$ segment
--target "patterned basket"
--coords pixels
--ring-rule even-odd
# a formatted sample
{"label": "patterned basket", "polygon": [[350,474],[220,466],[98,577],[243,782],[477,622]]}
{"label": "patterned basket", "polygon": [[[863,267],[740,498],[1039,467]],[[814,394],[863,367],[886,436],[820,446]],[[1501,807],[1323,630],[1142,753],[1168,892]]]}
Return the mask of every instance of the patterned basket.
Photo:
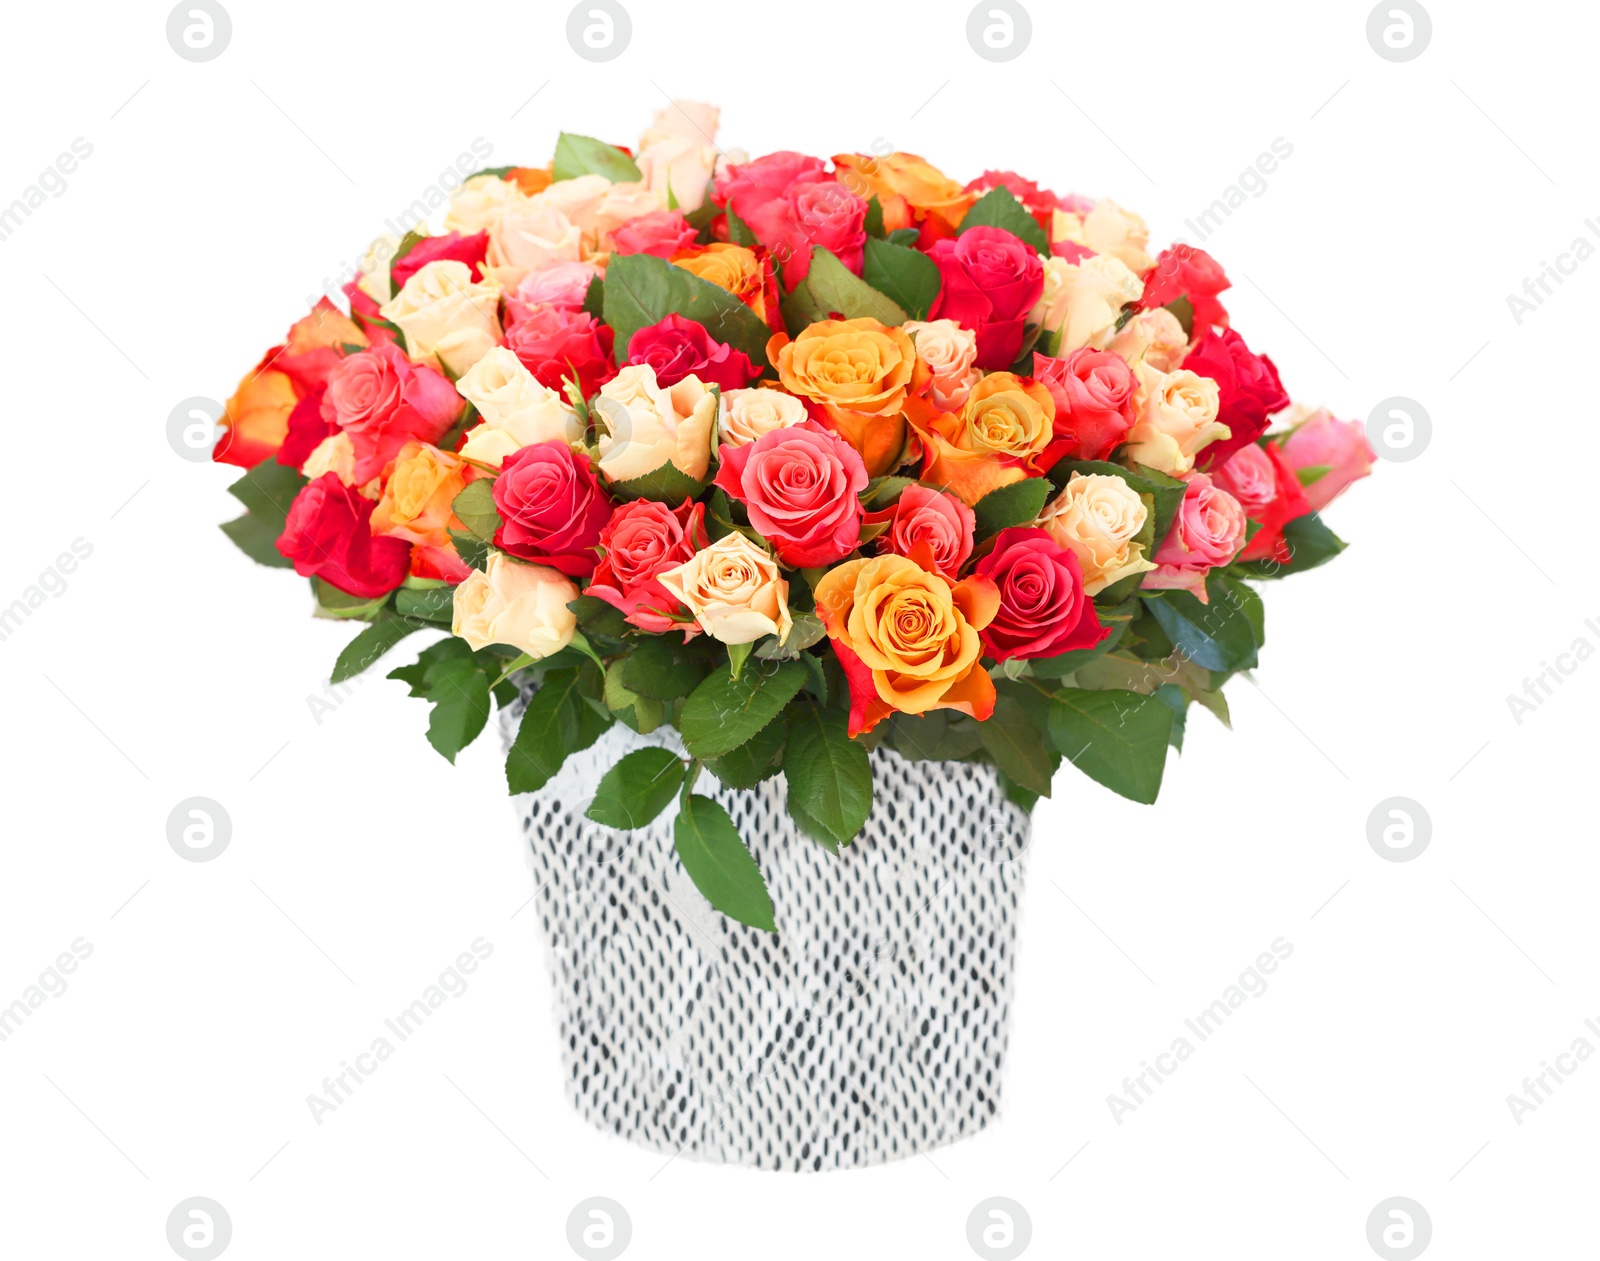
{"label": "patterned basket", "polygon": [[907,760],[885,748],[872,753],[875,804],[863,833],[838,856],[798,832],[785,808],[786,785],[781,775],[744,792],[727,789],[704,771],[697,787],[727,808],[767,881],[776,915],[776,935],[735,923],[711,909],[673,852],[672,810],[638,832],[617,832],[582,817],[602,776],[623,754],[648,745],[683,750],[669,729],[641,737],[618,723],[541,790],[516,799],[530,847],[540,916],[551,953],[568,1090],[577,1110],[598,1127],[660,1152],[709,1161],[797,1171],[863,1166],[913,1155],[978,1131],[997,1113],[1005,1053],[1028,815],[1005,798],[992,767]]}

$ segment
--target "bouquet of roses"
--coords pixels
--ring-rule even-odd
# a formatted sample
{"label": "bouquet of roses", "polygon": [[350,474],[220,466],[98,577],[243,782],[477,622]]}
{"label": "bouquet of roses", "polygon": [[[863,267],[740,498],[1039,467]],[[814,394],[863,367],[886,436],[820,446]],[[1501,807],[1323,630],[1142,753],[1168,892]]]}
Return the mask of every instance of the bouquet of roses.
{"label": "bouquet of roses", "polygon": [[1256,581],[1313,568],[1343,549],[1317,514],[1373,461],[1361,426],[1291,405],[1273,365],[1229,326],[1223,269],[1202,250],[1179,244],[1152,257],[1143,221],[1110,201],[1057,195],[1011,172],[987,171],[963,186],[912,154],[726,154],[714,145],[717,110],[683,102],[661,112],[635,151],[563,133],[549,167],[487,169],[454,188],[439,234],[418,226],[373,242],[340,307],[324,298],[245,378],[228,404],[215,458],[249,470],[232,489],[249,511],[222,528],[253,559],[310,577],[319,615],[367,623],[336,661],[335,681],[357,674],[416,630],[451,630],[392,675],[432,705],[427,738],[449,760],[503,707],[532,691],[506,764],[511,792],[536,791],[611,726],[676,729],[686,756],[654,746],[627,753],[601,783],[588,817],[613,828],[642,828],[677,800],[675,844],[687,871],[715,905],[746,923],[773,926],[763,880],[722,806],[693,789],[702,770],[738,790],[783,772],[789,812],[803,832],[835,850],[858,834],[873,802],[868,750],[881,742],[908,758],[989,760],[1022,807],[1047,794],[1062,757],[1116,793],[1150,803],[1192,702],[1227,720],[1223,681],[1255,665],[1265,632]]}

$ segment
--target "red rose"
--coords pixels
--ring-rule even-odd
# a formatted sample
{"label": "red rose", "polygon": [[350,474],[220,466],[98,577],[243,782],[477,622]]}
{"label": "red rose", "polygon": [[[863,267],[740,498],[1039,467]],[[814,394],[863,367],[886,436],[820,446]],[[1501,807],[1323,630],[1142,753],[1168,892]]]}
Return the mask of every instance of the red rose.
{"label": "red rose", "polygon": [[1214,326],[1227,327],[1229,316],[1215,296],[1232,286],[1221,267],[1206,251],[1184,244],[1176,244],[1158,255],[1154,268],[1144,278],[1144,292],[1139,303],[1140,309],[1152,309],[1166,306],[1180,298],[1187,298],[1194,311],[1193,327],[1197,330],[1208,330]]}
{"label": "red rose", "polygon": [[1276,445],[1270,443],[1264,446],[1253,444],[1242,447],[1213,473],[1215,483],[1239,501],[1249,519],[1260,523],[1261,527],[1239,555],[1244,560],[1271,558],[1286,564],[1292,557],[1283,536],[1283,525],[1311,511],[1307,496],[1293,468]]}
{"label": "red rose", "polygon": [[1240,449],[1253,443],[1267,429],[1270,415],[1290,405],[1272,360],[1249,350],[1240,334],[1227,328],[1219,334],[1209,329],[1182,361],[1183,368],[1215,380],[1219,387],[1219,420],[1230,428],[1230,437],[1207,446],[1200,458],[1200,467],[1218,468]]}
{"label": "red rose", "polygon": [[680,211],[658,211],[635,218],[613,232],[614,252],[620,255],[645,254],[669,260],[673,253],[694,243],[698,233]]}
{"label": "red rose", "polygon": [[864,511],[858,497],[869,479],[860,455],[848,443],[810,420],[796,426],[774,430],[743,446],[723,445],[715,484],[746,506],[752,527],[773,546],[781,562],[797,569],[829,564],[844,557],[858,545]]}
{"label": "red rose", "polygon": [[391,290],[397,294],[410,277],[428,263],[441,260],[460,261],[472,268],[474,279],[481,279],[488,246],[487,231],[465,236],[453,232],[435,237],[426,237],[419,241],[400,259],[390,266]]}
{"label": "red rose", "polygon": [[1026,316],[1042,294],[1045,274],[1041,258],[1014,234],[999,228],[980,226],[968,229],[957,238],[937,241],[928,252],[940,269],[942,285],[929,319],[949,318],[977,333],[976,367],[988,371],[1008,369],[1020,352]]}
{"label": "red rose", "polygon": [[992,622],[980,633],[987,652],[997,661],[1056,656],[1069,651],[1095,647],[1110,631],[1100,625],[1092,600],[1084,594],[1081,567],[1075,555],[1057,544],[1043,529],[1010,527],[999,532],[989,553],[975,568],[975,573],[993,580],[1000,593],[999,608]]}
{"label": "red rose", "polygon": [[514,556],[552,566],[570,577],[589,576],[597,565],[595,550],[611,511],[610,501],[602,490],[586,456],[576,453],[561,439],[525,446],[505,458],[492,487],[493,499],[503,521],[494,538],[495,545]]}
{"label": "red rose", "polygon": [[548,305],[529,308],[524,318],[515,322],[507,332],[507,344],[534,377],[549,388],[559,391],[563,390],[563,379],[574,379],[586,398],[617,374],[612,359],[613,331],[582,310],[568,310]]}
{"label": "red rose", "polygon": [[1042,225],[1048,230],[1048,220],[1051,213],[1062,206],[1060,198],[1050,190],[1041,188],[1033,181],[1024,178],[1014,172],[990,170],[966,184],[964,191],[981,194],[987,193],[996,187],[1004,187],[1036,217],[1043,216],[1047,222]]}
{"label": "red rose", "polygon": [[703,325],[673,312],[657,323],[638,330],[631,337],[627,349],[629,364],[645,364],[653,367],[658,385],[666,389],[692,374],[707,386],[715,384],[725,390],[746,388],[763,371],[742,352],[712,339]]}
{"label": "red rose", "polygon": [[791,151],[779,151],[748,162],[729,166],[727,174],[716,182],[714,199],[718,205],[725,206],[747,225],[761,242],[771,245],[782,239],[784,229],[789,223],[790,207],[786,199],[792,185],[825,179],[825,164],[821,159]]}
{"label": "red rose", "polygon": [[877,539],[878,554],[891,553],[915,559],[926,569],[935,569],[954,581],[961,567],[972,554],[975,517],[971,508],[954,495],[913,483],[904,488],[896,504],[890,508],[865,515],[865,522],[874,525],[887,522],[887,530]]}
{"label": "red rose", "polygon": [[1059,459],[1106,460],[1133,424],[1136,381],[1127,361],[1115,353],[1080,347],[1063,360],[1034,353],[1034,378],[1047,386],[1056,405],[1054,425],[1055,438],[1036,463],[1045,472]]}
{"label": "red rose", "polygon": [[287,434],[276,456],[278,462],[298,470],[322,441],[338,432],[339,427],[336,421],[325,419],[322,413],[322,404],[326,389],[326,385],[320,385],[299,400],[289,415]]}
{"label": "red rose", "polygon": [[446,377],[430,367],[415,365],[391,342],[345,357],[332,372],[319,410],[323,421],[337,424],[350,438],[355,449],[354,484],[361,485],[379,474],[409,440],[437,445],[463,411],[464,402]]}
{"label": "red rose", "polygon": [[781,261],[785,286],[791,290],[808,276],[813,247],[827,248],[852,273],[859,275],[862,269],[866,236],[865,225],[868,203],[848,190],[841,182],[831,179],[793,184],[787,195],[788,219],[779,238],[766,241]]}
{"label": "red rose", "polygon": [[404,539],[373,535],[368,524],[375,504],[341,482],[336,474],[329,473],[303,486],[290,507],[284,531],[275,543],[279,552],[293,562],[296,572],[303,577],[317,576],[349,595],[373,600],[399,587],[408,574],[411,547]]}
{"label": "red rose", "polygon": [[652,634],[682,629],[686,641],[701,629],[695,620],[675,621],[669,614],[685,610],[657,579],[658,575],[689,560],[697,552],[711,543],[703,524],[704,506],[687,499],[676,510],[656,501],[640,499],[618,507],[600,534],[600,544],[606,551],[585,591],[623,611],[629,623]]}

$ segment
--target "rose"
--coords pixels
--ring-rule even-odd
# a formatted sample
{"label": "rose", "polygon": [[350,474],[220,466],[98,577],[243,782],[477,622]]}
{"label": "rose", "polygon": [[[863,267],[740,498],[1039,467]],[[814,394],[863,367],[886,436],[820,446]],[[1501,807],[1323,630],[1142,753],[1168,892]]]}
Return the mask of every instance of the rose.
{"label": "rose", "polygon": [[1228,427],[1231,436],[1213,443],[1206,451],[1202,462],[1212,468],[1219,467],[1241,448],[1254,442],[1268,427],[1269,417],[1290,404],[1271,359],[1251,352],[1241,336],[1230,328],[1219,333],[1208,330],[1182,360],[1185,368],[1219,383],[1219,420]]}
{"label": "rose", "polygon": [[1124,209],[1109,199],[1102,199],[1082,218],[1082,234],[1084,243],[1097,254],[1115,257],[1137,276],[1148,272],[1155,262],[1147,252],[1149,240],[1148,228],[1140,216]]}
{"label": "rose", "polygon": [[1324,408],[1308,414],[1297,412],[1289,417],[1294,427],[1281,442],[1282,454],[1289,467],[1312,478],[1305,487],[1309,510],[1319,512],[1353,482],[1369,474],[1376,458],[1360,421],[1338,421]]}
{"label": "rose", "polygon": [[1034,376],[1047,387],[1055,404],[1054,437],[1049,457],[1038,462],[1047,469],[1058,459],[1105,460],[1124,437],[1134,422],[1135,377],[1125,361],[1113,353],[1082,347],[1060,360],[1034,353]]}
{"label": "rose", "polygon": [[401,586],[409,569],[410,547],[403,539],[373,536],[368,523],[375,505],[329,473],[304,485],[289,508],[284,530],[276,541],[277,551],[292,562],[300,577],[319,577],[344,593],[363,599],[376,599]]}
{"label": "rose", "polygon": [[974,366],[977,350],[976,334],[948,318],[931,321],[908,321],[900,327],[913,338],[917,354],[927,365],[932,374],[927,395],[941,411],[959,411],[981,374]]}
{"label": "rose", "polygon": [[[341,432],[337,423],[324,419],[322,412],[322,403],[326,393],[326,385],[321,385],[298,401],[289,415],[286,435],[276,454],[277,462],[289,467],[302,470],[311,453],[325,440]],[[353,446],[351,452],[353,466]]]}
{"label": "rose", "polygon": [[954,495],[913,483],[904,487],[896,504],[889,508],[865,515],[866,524],[887,526],[876,542],[879,554],[893,553],[914,559],[925,568],[935,569],[953,580],[972,552],[975,521],[973,510]]}
{"label": "rose", "polygon": [[848,441],[860,455],[870,475],[878,476],[899,464],[905,441],[905,425],[902,414],[915,373],[917,357],[913,342],[904,331],[865,317],[847,320],[827,320],[811,324],[792,341],[783,333],[773,335],[766,350],[784,388],[815,405],[811,413]]}
{"label": "rose", "polygon": [[1054,500],[1048,504],[1035,523],[1059,545],[1074,554],[1082,569],[1084,593],[1091,597],[1127,576],[1152,570],[1155,564],[1145,558],[1143,545],[1135,541],[1149,518],[1143,499],[1121,478],[1114,475],[1074,473]]}
{"label": "rose", "polygon": [[430,262],[449,260],[461,262],[469,267],[472,275],[482,278],[488,242],[487,232],[480,232],[468,235],[452,232],[436,237],[425,237],[419,241],[401,258],[390,263],[389,272],[392,292],[401,288],[417,271]]}
{"label": "rose", "polygon": [[864,510],[857,496],[867,486],[868,473],[855,449],[813,421],[803,425],[775,430],[744,446],[724,446],[715,484],[746,506],[752,527],[773,546],[784,565],[806,569],[835,562],[857,547]]}
{"label": "rose", "polygon": [[1028,476],[1052,439],[1056,403],[1045,384],[1007,372],[996,372],[983,377],[971,392],[959,413],[937,413],[923,400],[914,400],[907,412],[925,449],[922,480],[947,487],[971,506],[990,491]]}
{"label": "rose", "polygon": [[991,623],[999,603],[999,592],[988,577],[972,576],[957,584],[897,554],[847,562],[828,571],[815,586],[816,612],[824,624],[851,691],[847,734],[859,736],[893,713],[921,714],[936,709],[953,709],[982,721],[992,715],[997,693],[982,663],[981,631]]}
{"label": "rose", "polygon": [[506,300],[507,325],[512,326],[524,320],[538,307],[548,305],[571,311],[583,309],[591,282],[602,274],[598,266],[591,262],[561,262],[528,274],[522,278],[514,293],[508,294]]}
{"label": "rose", "polygon": [[742,352],[711,338],[703,325],[672,312],[658,322],[635,331],[628,343],[628,363],[651,366],[659,386],[669,387],[692,375],[704,383],[726,389],[742,389],[761,375],[762,367],[756,365]]}
{"label": "rose", "polygon": [[979,226],[962,233],[958,238],[936,241],[928,253],[940,270],[942,286],[930,312],[933,318],[950,318],[977,333],[976,365],[983,370],[1005,369],[1020,353],[1025,318],[1044,290],[1044,264],[1037,254],[1015,235],[1000,228]]}
{"label": "rose", "polygon": [[637,479],[669,464],[698,484],[708,473],[717,408],[716,394],[692,375],[669,388],[661,388],[650,365],[629,365],[602,388],[592,413],[603,429],[598,440],[599,470],[612,483]]}
{"label": "rose", "polygon": [[1048,224],[1050,214],[1060,206],[1060,199],[1050,190],[1040,188],[1036,183],[1010,171],[988,170],[965,186],[965,191],[980,196],[997,187],[1004,187],[1037,218],[1043,216],[1042,227]]}
{"label": "rose", "polygon": [[612,232],[612,240],[615,253],[621,255],[646,254],[668,260],[677,251],[694,243],[698,230],[688,223],[680,209],[655,212],[630,221]]}
{"label": "rose", "polygon": [[411,276],[393,300],[379,308],[381,316],[403,331],[412,360],[445,368],[458,375],[470,368],[485,352],[503,340],[498,314],[499,287],[495,284],[471,282],[471,269],[465,264],[451,259],[428,263]]}
{"label": "rose", "polygon": [[850,272],[859,275],[862,267],[866,237],[865,225],[868,203],[834,179],[794,183],[786,193],[787,219],[778,236],[760,238],[773,249],[781,260],[785,285],[792,289],[808,276],[813,247],[827,248]]}
{"label": "rose", "polygon": [[705,199],[706,187],[716,166],[719,153],[714,141],[721,112],[715,107],[695,102],[674,101],[671,105],[656,112],[653,124],[642,136],[635,162],[647,187],[664,196],[670,192],[681,210],[691,212],[699,208]]}
{"label": "rose", "polygon": [[677,510],[653,500],[639,499],[617,507],[601,534],[600,545],[606,550],[585,592],[621,609],[629,623],[652,634],[684,629],[686,640],[699,630],[697,625],[676,620],[671,614],[681,613],[684,605],[658,582],[660,575],[688,561],[697,551],[710,545],[703,523],[704,506],[686,498]]}
{"label": "rose", "polygon": [[804,405],[799,399],[779,389],[765,388],[725,390],[721,391],[717,435],[718,444],[745,445],[773,430],[792,427],[803,422],[809,417]]}
{"label": "rose", "polygon": [[1208,474],[1197,472],[1189,474],[1184,497],[1166,538],[1153,556],[1157,568],[1145,574],[1141,584],[1144,589],[1182,589],[1190,591],[1203,603],[1209,603],[1205,580],[1210,569],[1230,563],[1245,541],[1246,519],[1244,509],[1232,495],[1215,485]]}
{"label": "rose", "polygon": [[351,440],[355,458],[350,480],[361,485],[380,473],[409,441],[436,443],[450,430],[462,411],[461,401],[448,379],[428,366],[413,365],[394,344],[382,344],[346,357],[330,375],[320,409],[324,424],[337,424]]}
{"label": "rose", "polygon": [[515,556],[549,565],[570,576],[589,576],[595,567],[600,534],[612,508],[586,458],[558,440],[526,446],[506,457],[492,487],[492,496],[503,522],[493,538],[495,545]]}
{"label": "rose", "polygon": [[1239,557],[1248,560],[1268,558],[1287,564],[1293,555],[1283,536],[1283,526],[1310,511],[1306,492],[1292,467],[1275,444],[1243,446],[1212,474],[1215,484],[1233,495],[1240,503],[1248,518],[1259,523],[1261,527],[1246,545]]}
{"label": "rose", "polygon": [[764,249],[754,249],[726,242],[713,242],[706,245],[686,247],[671,258],[672,263],[732,294],[753,311],[777,333],[783,330],[777,283],[771,260]]}
{"label": "rose", "polygon": [[1146,310],[1167,306],[1181,298],[1189,302],[1193,311],[1193,329],[1200,331],[1228,324],[1228,314],[1215,296],[1232,286],[1221,267],[1206,251],[1184,244],[1177,244],[1159,254],[1151,272],[1144,277],[1145,289],[1139,305]]}
{"label": "rose", "polygon": [[1188,338],[1176,317],[1164,307],[1136,313],[1112,339],[1107,348],[1133,366],[1142,361],[1161,371],[1172,371],[1180,366],[1187,351]]}
{"label": "rose", "polygon": [[575,446],[583,441],[584,425],[562,395],[537,381],[510,348],[500,347],[490,351],[456,383],[456,390],[476,408],[483,422],[468,431],[458,453],[465,459],[499,469],[504,458],[521,447],[557,439]]}
{"label": "rose", "polygon": [[531,198],[514,189],[507,198],[498,219],[488,227],[490,235],[487,262],[490,276],[504,287],[513,288],[531,271],[541,270],[557,263],[582,261],[583,255],[583,230],[542,193]]}
{"label": "rose", "polygon": [[1135,397],[1135,423],[1126,436],[1130,457],[1136,462],[1174,476],[1183,476],[1193,468],[1196,455],[1211,441],[1229,436],[1228,428],[1217,420],[1219,393],[1216,381],[1183,369],[1167,374],[1141,362],[1134,367],[1137,389]]}
{"label": "rose", "polygon": [[485,571],[473,571],[454,591],[452,631],[476,651],[495,643],[513,646],[537,660],[554,654],[571,643],[577,627],[576,616],[568,606],[579,594],[574,582],[548,566],[522,564],[499,552],[490,553]]}
{"label": "rose", "polygon": [[1062,355],[1085,346],[1103,350],[1111,341],[1125,305],[1138,299],[1142,291],[1138,278],[1122,262],[1109,255],[1093,255],[1076,264],[1055,256],[1045,263],[1046,283],[1040,305],[1032,317],[1048,331],[1060,330],[1059,349]]}
{"label": "rose", "polygon": [[789,222],[790,208],[786,199],[789,189],[796,184],[825,178],[825,165],[821,159],[791,151],[779,151],[745,163],[732,164],[716,184],[715,197],[718,204],[729,209],[750,228],[758,240],[769,243],[779,241]]}
{"label": "rose", "polygon": [[839,180],[859,198],[879,197],[886,231],[922,224],[923,248],[934,240],[952,235],[977,197],[916,154],[893,152],[883,155],[849,154],[834,155]]}
{"label": "rose", "polygon": [[451,546],[449,530],[462,528],[451,507],[454,499],[466,485],[467,471],[460,458],[421,442],[407,442],[387,472],[382,495],[372,512],[369,525],[374,535],[387,535],[437,547]]}
{"label": "rose", "polygon": [[1076,556],[1041,529],[1012,527],[999,531],[988,554],[976,565],[974,573],[992,580],[999,592],[999,602],[994,618],[980,633],[986,650],[997,661],[1055,656],[1071,651],[1092,648],[1111,632],[1098,621],[1092,599],[1085,593],[1082,572]]}
{"label": "rose", "polygon": [[[613,183],[591,215],[579,222],[587,229],[592,225],[595,240],[592,247],[595,252],[614,250],[614,233],[626,224],[668,210],[665,192],[658,192],[639,182]],[[568,181],[561,181],[551,187],[558,189]],[[590,243],[586,232],[585,244],[589,247]]]}
{"label": "rose", "polygon": [[492,230],[498,223],[515,186],[497,175],[479,175],[471,178],[453,192],[443,225],[447,231],[467,234]]}
{"label": "rose", "polygon": [[356,454],[352,440],[346,432],[338,431],[322,440],[309,454],[301,467],[301,474],[310,480],[332,473],[346,486],[355,486],[369,499],[376,498],[376,491],[372,489],[373,481],[357,485],[355,477]]}
{"label": "rose", "polygon": [[564,381],[574,381],[586,397],[615,375],[616,369],[611,360],[613,331],[584,311],[542,306],[530,310],[525,317],[513,324],[507,335],[507,344],[538,381],[551,388],[562,389]]}
{"label": "rose", "polygon": [[660,584],[689,610],[701,628],[714,639],[726,644],[748,644],[767,635],[776,635],[780,643],[786,641],[793,626],[788,604],[788,584],[770,555],[736,530],[695,554],[685,562],[658,575]]}

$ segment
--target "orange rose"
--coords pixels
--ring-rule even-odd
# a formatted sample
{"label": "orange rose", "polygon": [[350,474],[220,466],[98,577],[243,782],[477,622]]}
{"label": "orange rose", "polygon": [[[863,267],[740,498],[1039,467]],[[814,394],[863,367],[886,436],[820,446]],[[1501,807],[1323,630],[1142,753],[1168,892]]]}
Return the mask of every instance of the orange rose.
{"label": "orange rose", "polygon": [[974,387],[959,412],[941,412],[925,399],[913,399],[907,406],[908,419],[922,440],[924,456],[923,480],[945,486],[971,506],[997,487],[1024,479],[1035,472],[1033,462],[1052,440],[1056,405],[1044,384],[1005,371],[985,375]]}
{"label": "orange rose", "polygon": [[776,332],[783,328],[775,273],[765,252],[726,242],[714,242],[704,246],[690,246],[675,253],[670,260],[673,264],[730,293],[751,309]]}
{"label": "orange rose", "polygon": [[466,485],[466,466],[459,458],[430,445],[414,441],[406,443],[389,469],[382,495],[369,520],[374,535],[388,535],[433,547],[451,547],[448,530],[464,528],[452,511],[452,502]]}
{"label": "orange rose", "polygon": [[996,698],[994,685],[982,665],[979,632],[991,623],[999,606],[999,590],[989,578],[974,575],[956,584],[902,556],[885,555],[869,559],[848,561],[829,571],[816,585],[817,615],[823,620],[851,689],[848,733],[859,736],[893,713],[919,714],[949,707],[984,721],[992,714]]}
{"label": "orange rose", "polygon": [[916,154],[895,152],[882,156],[855,154],[836,155],[833,159],[839,180],[852,192],[866,200],[876,194],[882,207],[885,229],[890,230],[914,226],[931,216],[945,229],[939,235],[949,235],[958,228],[967,210],[977,198]]}
{"label": "orange rose", "polygon": [[767,353],[786,390],[810,402],[813,416],[846,440],[860,453],[870,476],[880,476],[898,465],[904,452],[906,433],[904,412],[909,392],[925,383],[927,370],[924,364],[919,377],[915,347],[908,333],[870,318],[820,321],[809,326],[793,341],[780,332],[768,342]]}

